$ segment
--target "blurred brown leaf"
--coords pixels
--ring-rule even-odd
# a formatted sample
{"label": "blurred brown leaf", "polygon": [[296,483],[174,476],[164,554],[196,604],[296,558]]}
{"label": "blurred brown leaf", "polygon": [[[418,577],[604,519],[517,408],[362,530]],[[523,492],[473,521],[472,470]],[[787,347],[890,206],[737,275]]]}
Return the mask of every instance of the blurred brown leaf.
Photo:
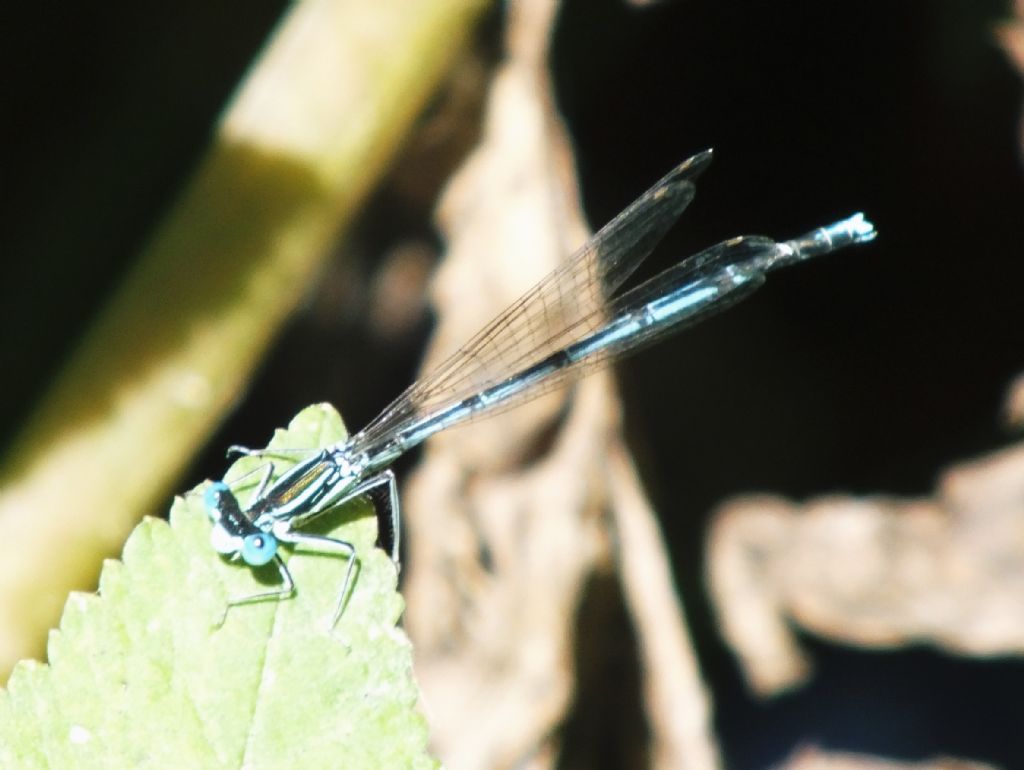
{"label": "blurred brown leaf", "polygon": [[847,753],[829,753],[813,747],[800,749],[781,766],[777,770],[994,770],[990,765],[957,759],[942,757],[920,762],[899,762],[870,756]]}
{"label": "blurred brown leaf", "polygon": [[[1006,52],[1011,61],[1020,72],[1024,75],[1024,0],[1017,0],[1014,4],[1014,19],[1001,25],[996,31],[996,37]],[[1020,142],[1021,148],[1024,151],[1024,123],[1022,121]]]}
{"label": "blurred brown leaf", "polygon": [[[610,524],[631,542],[619,567],[640,640],[655,767],[715,768],[720,765],[710,731],[709,705],[699,679],[654,516],[646,502],[621,442],[617,399],[607,375],[598,375],[509,412],[432,438],[404,496],[410,546],[407,627],[417,646],[416,665],[436,751],[450,768],[552,768],[561,751],[556,738],[575,697],[576,621],[581,598],[595,571],[607,569],[612,561]],[[491,81],[481,142],[447,189],[438,216],[449,245],[432,290],[440,321],[424,369],[435,364],[538,281],[587,238],[574,183],[572,149],[553,107],[546,56],[557,2],[532,0],[508,6],[507,57]],[[600,634],[607,629],[586,628],[586,634]]]}
{"label": "blurred brown leaf", "polygon": [[799,684],[807,678],[810,664],[797,645],[792,625],[850,644],[891,647],[926,642],[955,654],[983,656],[1024,653],[1024,444],[955,467],[944,474],[933,497],[921,499],[826,497],[801,506],[776,497],[748,497],[728,503],[719,510],[708,544],[709,586],[726,640],[738,656],[752,688],[765,696]]}

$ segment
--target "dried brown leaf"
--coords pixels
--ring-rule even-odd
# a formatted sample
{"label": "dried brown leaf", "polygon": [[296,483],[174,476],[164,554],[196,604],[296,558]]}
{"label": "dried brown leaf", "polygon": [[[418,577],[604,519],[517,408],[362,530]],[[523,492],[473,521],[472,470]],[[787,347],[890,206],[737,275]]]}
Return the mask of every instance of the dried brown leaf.
{"label": "dried brown leaf", "polygon": [[826,497],[801,506],[776,497],[749,497],[726,504],[717,514],[708,545],[709,585],[726,639],[740,659],[751,687],[765,695],[802,683],[809,673],[809,663],[797,645],[791,624],[842,642],[874,647],[895,647],[923,641],[955,654],[980,656],[1024,653],[1024,616],[1020,611],[1020,597],[1024,591],[1024,448],[1023,444],[955,467],[944,475],[934,496],[926,499]]}
{"label": "dried brown leaf", "polygon": [[[656,767],[710,769],[719,765],[709,725],[709,706],[697,673],[656,522],[622,448],[616,395],[607,375],[597,375],[569,389],[553,393],[510,412],[436,436],[403,496],[411,546],[407,627],[416,644],[418,674],[436,751],[450,768],[553,767],[559,753],[555,737],[575,697],[576,616],[582,593],[594,572],[610,564],[611,525],[631,540],[630,559],[619,565],[643,652]],[[570,144],[552,104],[546,54],[557,2],[533,0],[508,6],[507,58],[492,78],[481,142],[446,191],[438,216],[449,246],[432,292],[440,319],[425,369],[442,359],[554,267],[587,237],[578,205]],[[676,632],[652,643],[667,622]]]}
{"label": "dried brown leaf", "polygon": [[823,751],[815,747],[801,749],[780,766],[778,770],[995,770],[989,765],[970,761],[944,757],[935,758],[921,762],[899,762],[866,755],[847,753],[832,753]]}

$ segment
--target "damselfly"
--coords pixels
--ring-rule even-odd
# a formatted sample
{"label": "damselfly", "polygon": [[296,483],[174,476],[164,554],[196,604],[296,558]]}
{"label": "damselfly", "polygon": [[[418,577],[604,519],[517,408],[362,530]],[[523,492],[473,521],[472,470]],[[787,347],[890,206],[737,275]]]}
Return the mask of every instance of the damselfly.
{"label": "damselfly", "polygon": [[[680,164],[597,233],[568,260],[500,314],[433,371],[407,389],[368,426],[341,443],[317,451],[274,480],[270,463],[244,509],[226,482],[216,482],[207,489],[205,503],[213,523],[213,548],[253,566],[275,563],[283,585],[277,589],[230,600],[228,606],[294,595],[295,583],[278,550],[281,543],[337,552],[347,557],[348,565],[331,621],[333,628],[345,606],[356,562],[355,546],[343,540],[299,531],[302,526],[329,509],[366,494],[375,502],[382,527],[380,541],[398,563],[399,506],[394,474],[387,468],[397,457],[435,433],[478,416],[521,403],[723,309],[754,292],[764,281],[768,271],[875,238],[876,231],[860,213],[780,244],[764,236],[745,236],[726,240],[684,260],[633,289],[617,292],[678,218],[694,195],[694,181],[712,159],[710,149]],[[241,454],[268,455],[275,451],[232,448]]]}

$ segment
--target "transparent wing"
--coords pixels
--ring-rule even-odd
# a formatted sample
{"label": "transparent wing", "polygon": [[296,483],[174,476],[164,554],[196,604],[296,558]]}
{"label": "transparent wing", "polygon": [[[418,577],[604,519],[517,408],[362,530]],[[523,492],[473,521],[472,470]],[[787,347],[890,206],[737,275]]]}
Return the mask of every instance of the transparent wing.
{"label": "transparent wing", "polygon": [[579,328],[588,330],[554,352],[545,348],[523,357],[522,367],[477,392],[439,403],[431,410],[413,410],[409,419],[385,425],[386,430],[366,430],[353,437],[353,449],[381,459],[404,451],[436,432],[485,414],[489,416],[515,407],[565,384],[570,379],[581,377],[686,326],[691,325],[747,296],[764,282],[764,271],[757,267],[743,269],[742,264],[754,265],[780,247],[772,240],[752,235],[723,242],[687,259],[593,311],[580,320]]}
{"label": "transparent wing", "polygon": [[438,402],[432,409],[417,411],[413,402],[407,419],[387,424],[386,430],[363,432],[354,437],[350,450],[365,452],[370,465],[383,465],[432,434],[479,415],[491,414],[520,404],[564,383],[567,378],[579,376],[734,304],[764,283],[767,272],[851,245],[871,241],[877,235],[872,224],[859,213],[781,244],[760,235],[729,239],[683,261],[630,291],[609,299],[580,316],[576,328],[588,331],[573,334],[570,342],[553,350],[545,344],[518,356],[521,365],[470,394]]}
{"label": "transparent wing", "polygon": [[765,236],[742,236],[729,239],[687,258],[645,282],[609,300],[581,325],[595,330],[545,358],[534,358],[530,366],[511,377],[512,381],[497,385],[472,404],[476,410],[487,412],[513,406],[563,384],[567,378],[579,377],[682,329],[695,324],[730,307],[764,284],[768,272],[856,244],[871,242],[877,234],[872,223],[858,213],[780,244]]}
{"label": "transparent wing", "polygon": [[594,332],[607,318],[607,301],[645,259],[694,197],[694,180],[709,165],[711,150],[697,154],[680,164],[598,232],[568,260],[512,304],[434,370],[406,390],[353,440],[362,445],[371,445],[411,424],[507,379],[512,374]]}

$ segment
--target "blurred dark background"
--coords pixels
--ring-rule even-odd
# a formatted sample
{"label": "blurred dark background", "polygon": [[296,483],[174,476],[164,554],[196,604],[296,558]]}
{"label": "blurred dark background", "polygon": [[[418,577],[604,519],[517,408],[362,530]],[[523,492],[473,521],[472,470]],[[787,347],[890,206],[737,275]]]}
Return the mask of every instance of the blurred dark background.
{"label": "blurred dark background", "polygon": [[[995,43],[993,29],[1010,11],[1002,0],[928,0],[854,3],[681,0],[639,8],[614,0],[570,0],[563,9],[553,54],[559,102],[575,140],[587,210],[595,227],[602,224],[677,161],[710,145],[717,154],[684,221],[654,258],[652,270],[714,241],[748,231],[786,237],[864,209],[880,230],[878,242],[773,276],[768,288],[723,316],[639,355],[621,368],[631,435],[661,516],[716,707],[716,722],[730,770],[763,769],[804,743],[910,759],[945,753],[1024,768],[1017,703],[1024,688],[1024,660],[959,660],[930,651],[866,652],[807,638],[818,668],[811,686],[765,704],[751,698],[717,635],[703,595],[701,541],[710,509],[732,494],[768,490],[799,498],[829,492],[928,495],[939,471],[950,463],[1005,446],[1015,438],[999,421],[1006,387],[1024,368],[1021,287],[1024,283],[1024,179],[1020,143],[1021,82]],[[6,445],[137,254],[203,151],[219,112],[285,6],[280,2],[225,2],[22,5],[0,31],[6,95],[2,223],[0,445]],[[337,324],[324,323],[324,298],[312,296],[257,375],[248,396],[180,485],[182,489],[223,470],[223,447],[235,442],[258,444],[308,402],[331,400],[357,428],[410,381],[429,326],[425,319],[399,340],[376,345],[359,309],[336,307]],[[376,194],[349,239],[361,272],[372,276],[375,258],[403,240],[433,240],[428,205],[392,179]],[[481,28],[480,47],[495,56],[501,22],[497,11]]]}

